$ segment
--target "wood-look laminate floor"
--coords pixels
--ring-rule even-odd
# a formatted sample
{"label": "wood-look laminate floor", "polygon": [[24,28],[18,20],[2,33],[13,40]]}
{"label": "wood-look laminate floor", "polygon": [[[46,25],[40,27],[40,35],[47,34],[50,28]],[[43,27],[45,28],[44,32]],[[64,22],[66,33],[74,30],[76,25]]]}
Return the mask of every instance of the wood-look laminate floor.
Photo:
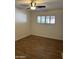
{"label": "wood-look laminate floor", "polygon": [[20,40],[16,41],[15,47],[15,51],[16,59],[62,59],[61,53],[63,52],[63,41],[62,40],[58,40],[46,38],[41,37],[32,35],[31,36],[24,38]]}

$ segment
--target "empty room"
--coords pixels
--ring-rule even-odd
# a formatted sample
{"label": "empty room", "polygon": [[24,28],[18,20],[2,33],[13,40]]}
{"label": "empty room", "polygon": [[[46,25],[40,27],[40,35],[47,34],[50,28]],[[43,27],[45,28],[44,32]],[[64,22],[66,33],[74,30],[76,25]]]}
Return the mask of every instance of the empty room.
{"label": "empty room", "polygon": [[15,57],[16,55],[15,59],[63,59],[63,0],[15,0],[15,40],[16,38],[15,42],[16,40],[15,45]]}

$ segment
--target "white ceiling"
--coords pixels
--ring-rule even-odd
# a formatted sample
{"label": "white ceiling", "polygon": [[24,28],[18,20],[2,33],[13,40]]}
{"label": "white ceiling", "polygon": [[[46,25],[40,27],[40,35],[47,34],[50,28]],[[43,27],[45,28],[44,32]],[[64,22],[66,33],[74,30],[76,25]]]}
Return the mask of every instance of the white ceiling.
{"label": "white ceiling", "polygon": [[[37,5],[41,5],[39,6],[44,5],[47,7],[43,9],[38,9],[41,10],[54,9],[59,8],[63,8],[63,0],[37,0]],[[32,0],[16,0],[16,5],[14,6],[24,9],[30,6],[29,5],[27,2],[30,2]],[[24,6],[20,5],[22,4],[26,5]],[[38,3],[39,2],[41,3]]]}

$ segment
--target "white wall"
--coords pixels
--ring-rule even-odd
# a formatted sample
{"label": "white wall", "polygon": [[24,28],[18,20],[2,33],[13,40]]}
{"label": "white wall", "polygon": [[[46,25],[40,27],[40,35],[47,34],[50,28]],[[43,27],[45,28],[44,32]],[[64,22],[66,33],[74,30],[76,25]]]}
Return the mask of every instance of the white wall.
{"label": "white wall", "polygon": [[16,38],[15,39],[17,40],[25,37],[29,35],[30,35],[30,26],[29,28],[30,24],[30,22],[29,24],[30,20],[29,18],[30,14],[24,10],[21,10],[16,8],[15,13],[16,14],[15,17],[15,32],[16,30],[15,35]]}
{"label": "white wall", "polygon": [[[61,9],[56,9],[58,10],[54,9],[56,10],[44,11],[40,11],[32,12],[31,15],[31,25],[32,29],[31,27],[32,35],[36,35],[45,37],[52,38],[56,39],[63,40],[63,10]],[[37,16],[39,16],[40,15],[49,15],[57,17],[56,18],[56,23],[52,25],[42,24],[38,24],[37,21]]]}
{"label": "white wall", "polygon": [[[15,15],[16,13],[15,18],[15,25],[16,23],[15,27],[17,27],[15,29],[16,33],[15,31],[16,35],[15,33],[16,37],[16,40],[23,38],[32,34],[33,35],[41,36],[51,38],[62,40],[63,40],[63,10],[62,9],[58,9],[46,11],[35,11],[31,12],[31,16],[29,12],[22,10],[16,8],[16,10]],[[56,17],[56,23],[52,25],[43,24],[42,26],[42,24],[38,24],[37,22],[37,18],[36,17],[40,15],[50,15],[51,17],[51,15]]]}

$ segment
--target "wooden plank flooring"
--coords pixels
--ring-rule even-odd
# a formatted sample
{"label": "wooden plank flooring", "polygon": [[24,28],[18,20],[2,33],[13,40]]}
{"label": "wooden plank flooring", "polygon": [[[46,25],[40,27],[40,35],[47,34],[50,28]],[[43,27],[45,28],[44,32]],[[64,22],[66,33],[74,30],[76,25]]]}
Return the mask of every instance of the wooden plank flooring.
{"label": "wooden plank flooring", "polygon": [[[61,53],[63,52],[63,41],[62,40],[58,40],[46,38],[41,37],[32,35],[31,36],[24,38],[20,40],[16,41],[15,47],[15,51],[16,59],[62,59]],[[17,58],[17,56],[18,56],[18,57]]]}

